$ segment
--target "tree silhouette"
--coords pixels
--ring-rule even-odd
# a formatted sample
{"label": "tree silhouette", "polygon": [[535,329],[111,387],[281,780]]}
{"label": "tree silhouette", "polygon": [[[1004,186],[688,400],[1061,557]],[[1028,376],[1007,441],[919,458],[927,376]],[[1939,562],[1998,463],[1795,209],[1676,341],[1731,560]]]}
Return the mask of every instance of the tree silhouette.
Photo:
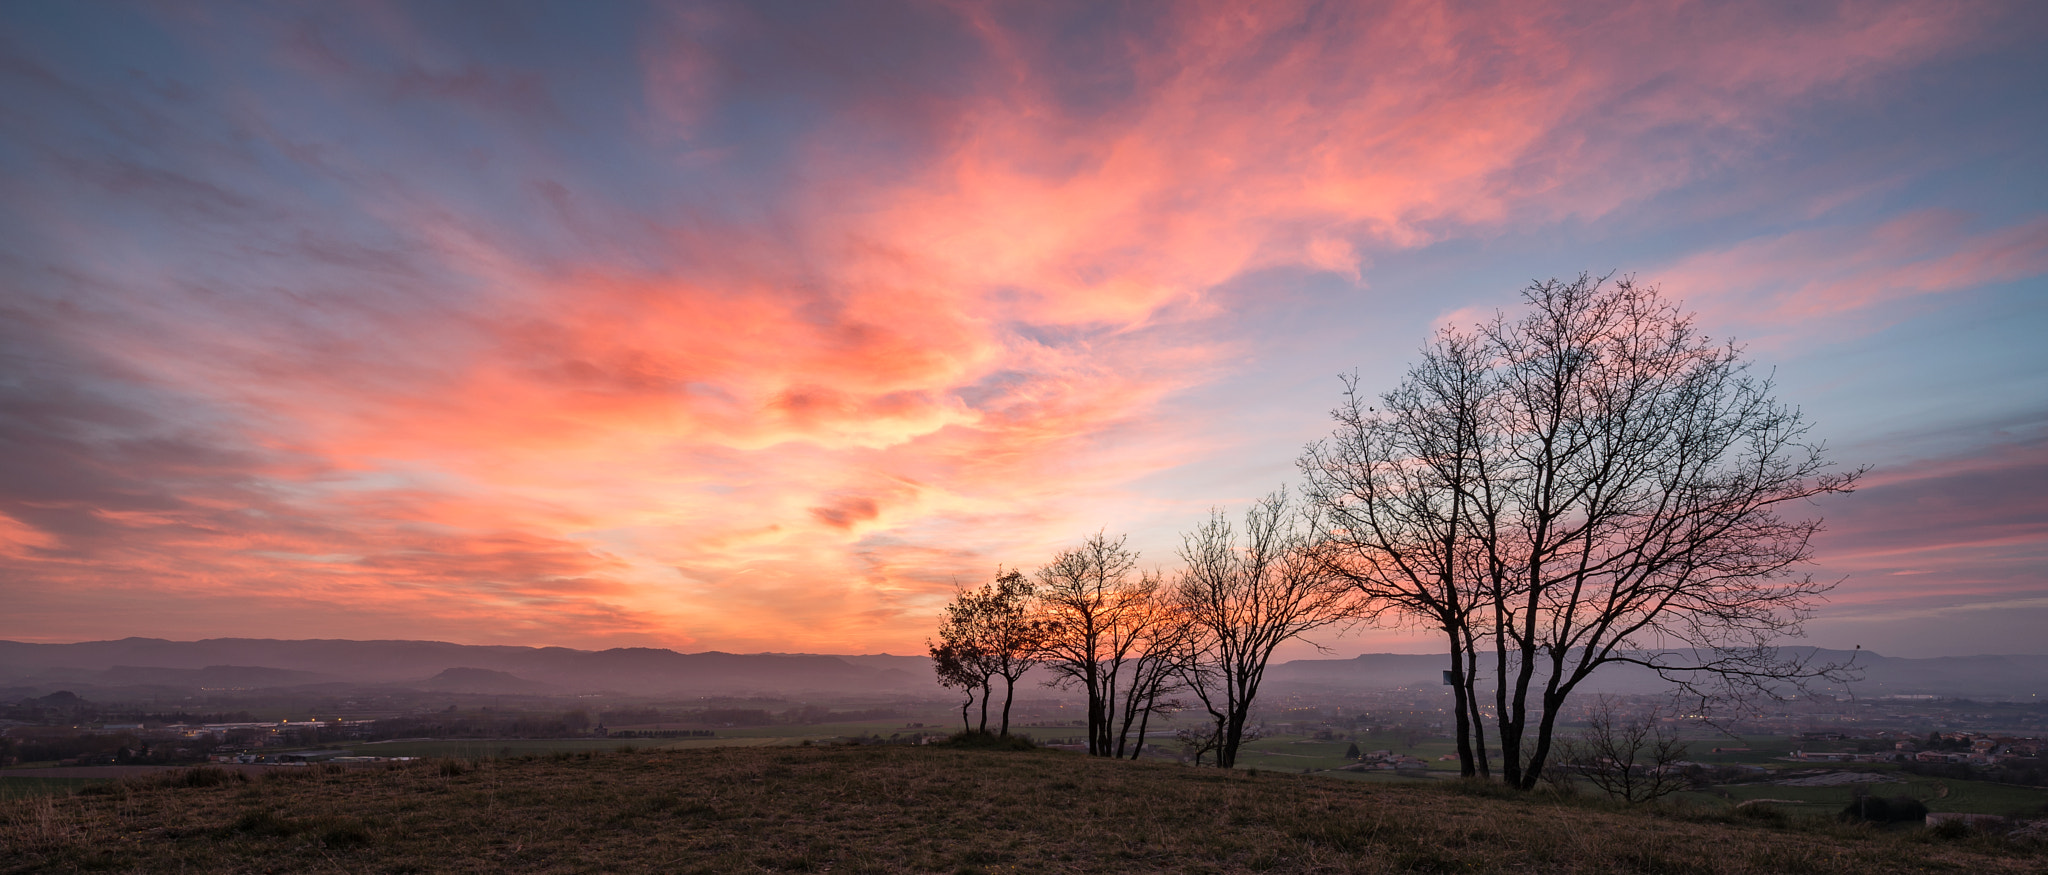
{"label": "tree silhouette", "polygon": [[947,607],[937,643],[927,643],[942,685],[964,689],[968,698],[963,704],[963,731],[970,731],[966,724],[966,708],[978,697],[981,707],[980,725],[971,731],[988,732],[988,710],[995,678],[1004,680],[1004,697],[998,733],[1007,736],[1015,685],[1035,662],[1045,637],[1045,623],[1033,615],[1033,585],[1019,570],[999,571],[995,581],[978,588],[961,590]]}
{"label": "tree silhouette", "polygon": [[1525,314],[1441,334],[1381,411],[1348,391],[1332,436],[1309,446],[1300,460],[1308,499],[1325,517],[1324,554],[1368,590],[1388,617],[1440,627],[1454,650],[1458,684],[1470,686],[1476,642],[1493,649],[1494,700],[1504,779],[1526,790],[1540,778],[1563,705],[1584,680],[1602,666],[1623,662],[1647,667],[1707,703],[1729,696],[1779,695],[1783,682],[1840,677],[1843,666],[1811,664],[1773,643],[1793,633],[1831,584],[1797,573],[1820,521],[1786,518],[1783,506],[1851,488],[1862,471],[1835,473],[1800,412],[1775,401],[1771,379],[1750,373],[1734,343],[1713,341],[1652,287],[1584,276],[1534,283],[1524,291]]}
{"label": "tree silhouette", "polygon": [[1314,630],[1352,618],[1353,603],[1344,581],[1334,576],[1311,553],[1307,537],[1314,524],[1300,519],[1283,489],[1254,504],[1246,513],[1242,536],[1218,510],[1193,532],[1184,536],[1180,555],[1185,564],[1176,593],[1190,626],[1200,634],[1189,672],[1189,685],[1216,724],[1218,767],[1232,768],[1269,661],[1278,646]]}
{"label": "tree silhouette", "polygon": [[1136,755],[1128,740],[1134,727],[1142,733],[1143,722],[1158,703],[1172,672],[1164,670],[1174,656],[1172,625],[1183,622],[1164,597],[1159,575],[1137,572],[1138,553],[1128,549],[1122,536],[1112,541],[1099,532],[1076,547],[1061,551],[1036,573],[1038,615],[1044,622],[1040,660],[1054,675],[1051,685],[1080,688],[1087,701],[1088,753],[1098,756]]}

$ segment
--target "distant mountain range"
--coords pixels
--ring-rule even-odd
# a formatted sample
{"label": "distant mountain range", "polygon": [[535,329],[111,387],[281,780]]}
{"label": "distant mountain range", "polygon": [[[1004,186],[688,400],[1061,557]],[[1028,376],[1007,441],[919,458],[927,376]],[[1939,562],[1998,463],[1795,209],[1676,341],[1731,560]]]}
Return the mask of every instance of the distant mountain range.
{"label": "distant mountain range", "polygon": [[[1832,663],[1852,666],[1859,679],[1848,685],[1815,689],[1820,692],[1869,698],[1899,695],[1927,695],[1964,698],[2048,698],[2048,655],[2025,655],[1916,658],[1887,657],[1868,651],[1845,651],[1810,648],[1787,648],[1810,656],[1813,665]],[[1353,659],[1298,660],[1271,667],[1268,682],[1308,688],[1361,689],[1437,684],[1448,665],[1448,655],[1365,654]],[[1598,670],[1580,689],[1593,693],[1654,694],[1669,690],[1669,684],[1647,669],[1628,665],[1609,665]]]}
{"label": "distant mountain range", "polygon": [[922,657],[704,653],[684,654],[665,649],[633,648],[588,651],[557,647],[482,646],[420,641],[214,639],[186,642],[141,638],[71,644],[32,644],[0,640],[0,684],[23,686],[159,687],[229,689],[304,687],[331,684],[379,685],[448,692],[536,694],[604,691],[644,695],[704,695],[761,693],[928,693],[934,686],[928,661]]}
{"label": "distant mountain range", "polygon": [[[66,644],[40,644],[0,641],[0,686],[35,690],[74,689],[252,690],[380,685],[424,691],[519,695],[613,692],[637,695],[938,695],[928,660],[923,656],[861,655],[686,653],[648,647],[589,651],[558,647],[484,646],[421,641],[218,639],[184,642],[145,638]],[[1855,662],[1864,676],[1851,690],[1856,696],[1919,695],[2022,699],[2048,692],[2048,655],[1907,659],[1862,652],[1809,650],[1819,661]],[[1369,654],[1350,659],[1298,660],[1272,666],[1266,678],[1271,688],[1351,691],[1439,685],[1446,655]],[[1596,674],[1592,691],[1653,694],[1666,686],[1646,670],[1615,665]]]}

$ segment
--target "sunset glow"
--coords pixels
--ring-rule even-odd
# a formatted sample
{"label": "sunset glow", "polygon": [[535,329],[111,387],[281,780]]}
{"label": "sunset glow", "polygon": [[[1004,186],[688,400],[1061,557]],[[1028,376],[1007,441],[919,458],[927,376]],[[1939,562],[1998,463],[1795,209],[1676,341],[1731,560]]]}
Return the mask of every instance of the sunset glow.
{"label": "sunset glow", "polygon": [[[2048,16],[2032,4],[1557,4],[813,4],[563,5],[542,16],[498,4],[13,4],[0,17],[0,620],[0,638],[26,642],[155,637],[388,638],[697,651],[920,652],[956,582],[978,583],[1105,529],[1170,569],[1181,531],[1291,481],[1301,444],[1326,433],[1344,372],[1389,389],[1435,327],[1483,318],[1536,278],[1622,271],[1684,300],[1713,335],[1738,337],[1845,464],[1875,466],[1864,488],[1811,509],[1829,519],[1815,575],[1847,578],[1811,626],[1812,643],[1910,656],[2042,651],[2048,610],[2048,108]],[[1434,647],[1400,629],[1320,637],[1340,654]]]}

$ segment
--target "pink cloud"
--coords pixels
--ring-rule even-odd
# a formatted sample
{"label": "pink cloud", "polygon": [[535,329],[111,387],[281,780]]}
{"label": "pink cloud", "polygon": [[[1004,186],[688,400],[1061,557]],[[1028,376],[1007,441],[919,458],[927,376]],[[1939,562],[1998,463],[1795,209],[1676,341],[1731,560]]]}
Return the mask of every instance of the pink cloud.
{"label": "pink cloud", "polygon": [[[1217,287],[1261,268],[1303,267],[1359,280],[1373,253],[1561,217],[1598,216],[1658,193],[1740,150],[1800,106],[1950,49],[1968,36],[1969,10],[1880,3],[1794,17],[1771,5],[1410,5],[1188,4],[1104,42],[1112,86],[1062,79],[1071,49],[1061,34],[981,7],[940,11],[990,60],[943,84],[895,73],[864,89],[837,79],[840,45],[783,44],[745,9],[678,14],[637,51],[647,103],[622,149],[661,155],[640,199],[523,132],[566,110],[540,79],[465,61],[388,8],[367,24],[369,49],[303,38],[279,50],[305,89],[358,137],[414,145],[391,108],[445,107],[494,133],[462,158],[432,142],[387,162],[337,141],[297,148],[294,107],[246,81],[230,89],[249,136],[293,157],[339,204],[261,175],[262,162],[167,120],[190,172],[80,159],[62,181],[176,227],[215,222],[228,229],[172,256],[86,220],[50,233],[90,312],[52,306],[50,342],[92,351],[114,381],[153,397],[148,428],[202,435],[239,455],[194,461],[153,454],[98,492],[0,516],[0,565],[57,607],[142,591],[162,622],[216,635],[285,605],[318,605],[332,635],[389,624],[428,638],[913,650],[954,579],[1033,562],[1078,533],[1170,511],[1131,486],[1208,450],[1205,423],[1161,422],[1162,401],[1228,369],[1231,349],[1202,330],[1237,307]],[[1923,215],[1848,256],[1890,253],[1901,295],[2038,270],[2041,225],[1971,243]],[[1787,275],[1815,241],[1789,238],[1681,263],[1670,285]],[[803,106],[773,162],[719,140],[725,113],[770,112],[762,92]],[[1860,273],[1787,295],[1807,306],[1859,306]],[[722,196],[725,175],[761,174],[756,205],[687,198],[697,184]],[[37,191],[55,216],[75,191]],[[370,232],[328,224],[345,206]],[[97,432],[81,424],[65,440],[85,447]]]}
{"label": "pink cloud", "polygon": [[2036,219],[1986,231],[1973,230],[1966,217],[1948,211],[1920,210],[1875,225],[1808,229],[1747,241],[1724,249],[1692,255],[1654,273],[1664,288],[1722,322],[1756,327],[1773,334],[1886,304],[2048,274],[2048,219]]}

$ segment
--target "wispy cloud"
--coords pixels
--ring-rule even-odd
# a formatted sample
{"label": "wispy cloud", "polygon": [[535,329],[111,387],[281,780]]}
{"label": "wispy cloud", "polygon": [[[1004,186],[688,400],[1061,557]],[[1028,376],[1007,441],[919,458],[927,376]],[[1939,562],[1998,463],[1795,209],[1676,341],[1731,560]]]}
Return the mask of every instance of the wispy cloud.
{"label": "wispy cloud", "polygon": [[[0,101],[11,134],[3,161],[6,358],[0,571],[24,591],[17,637],[224,633],[284,609],[311,635],[386,628],[442,639],[858,649],[914,647],[952,580],[1037,561],[1048,547],[1145,505],[1129,485],[1203,455],[1225,429],[1163,419],[1166,399],[1238,369],[1243,346],[1280,341],[1230,331],[1245,303],[1218,287],[1274,267],[1325,272],[1361,289],[1375,255],[1612,214],[1750,153],[1813,101],[1840,100],[1979,37],[1970,8],[1918,5],[1509,4],[1461,8],[1190,4],[1151,9],[923,6],[782,9],[734,3],[540,21],[508,9],[494,43],[422,9],[124,11],[98,27],[25,20],[51,42],[6,46]],[[1950,214],[1916,213],[1873,231],[1806,231],[1685,258],[1665,278],[1711,297],[1756,299],[1788,318],[2041,272],[2040,221],[1975,235]],[[118,36],[149,51],[64,50]],[[90,605],[139,605],[117,623]]]}

